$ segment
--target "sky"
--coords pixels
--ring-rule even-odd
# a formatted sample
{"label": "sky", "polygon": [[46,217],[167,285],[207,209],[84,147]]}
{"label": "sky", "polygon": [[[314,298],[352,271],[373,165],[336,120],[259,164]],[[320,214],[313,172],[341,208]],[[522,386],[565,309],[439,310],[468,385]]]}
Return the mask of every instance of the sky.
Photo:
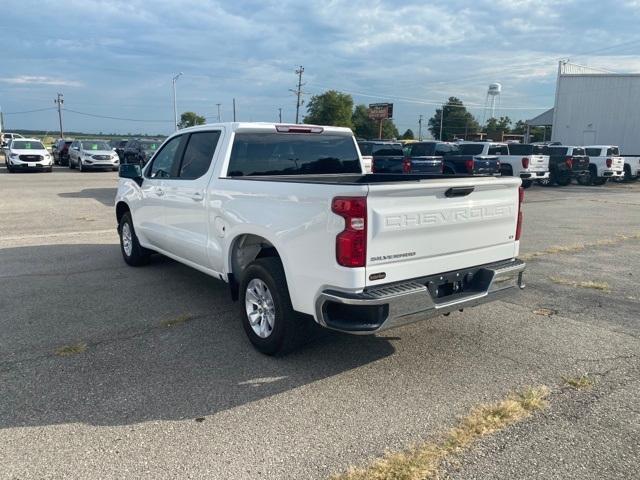
{"label": "sky", "polygon": [[304,100],[332,88],[352,95],[356,103],[394,102],[394,119],[400,131],[417,129],[418,115],[433,116],[436,105],[452,95],[462,99],[479,121],[483,119],[488,83],[500,82],[503,88],[497,113],[516,120],[530,118],[553,106],[557,65],[560,59],[618,72],[640,72],[640,0],[599,1],[501,0],[388,1],[382,0],[243,0],[225,1],[203,0],[57,0],[3,0],[0,18],[2,54],[0,65],[0,106],[5,116],[5,129],[32,129],[56,131],[59,123],[53,100],[58,92],[64,95],[63,123],[66,131],[167,134],[173,130],[172,76],[183,71],[176,84],[178,112],[193,111],[205,116],[208,122],[216,122],[219,102],[223,121],[232,120],[232,101],[235,97],[238,121],[277,121],[280,107],[284,122],[294,122],[296,67],[304,65]]}

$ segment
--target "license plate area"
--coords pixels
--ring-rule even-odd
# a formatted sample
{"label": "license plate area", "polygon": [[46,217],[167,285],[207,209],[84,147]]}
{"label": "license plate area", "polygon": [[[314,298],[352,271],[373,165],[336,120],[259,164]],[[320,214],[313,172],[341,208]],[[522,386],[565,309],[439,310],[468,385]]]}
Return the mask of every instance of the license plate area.
{"label": "license plate area", "polygon": [[457,298],[484,292],[488,289],[491,279],[491,275],[486,269],[480,268],[471,268],[432,276],[425,278],[425,285],[432,299],[436,304],[448,302]]}

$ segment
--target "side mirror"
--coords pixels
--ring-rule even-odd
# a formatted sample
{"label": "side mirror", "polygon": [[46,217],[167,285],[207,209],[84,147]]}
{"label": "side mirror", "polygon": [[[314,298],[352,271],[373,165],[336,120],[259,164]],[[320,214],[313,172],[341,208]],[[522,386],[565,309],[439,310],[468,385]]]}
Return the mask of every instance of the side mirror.
{"label": "side mirror", "polygon": [[121,164],[119,168],[119,178],[127,178],[131,179],[141,186],[143,181],[142,172],[142,167],[138,164]]}

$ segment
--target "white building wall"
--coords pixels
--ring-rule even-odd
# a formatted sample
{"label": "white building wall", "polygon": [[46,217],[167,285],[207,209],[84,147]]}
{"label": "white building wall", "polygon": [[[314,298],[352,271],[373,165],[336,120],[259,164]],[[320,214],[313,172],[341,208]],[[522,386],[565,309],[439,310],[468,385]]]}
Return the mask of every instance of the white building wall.
{"label": "white building wall", "polygon": [[561,74],[558,79],[554,117],[552,140],[568,145],[608,144],[620,146],[623,154],[640,154],[640,74],[601,74]]}

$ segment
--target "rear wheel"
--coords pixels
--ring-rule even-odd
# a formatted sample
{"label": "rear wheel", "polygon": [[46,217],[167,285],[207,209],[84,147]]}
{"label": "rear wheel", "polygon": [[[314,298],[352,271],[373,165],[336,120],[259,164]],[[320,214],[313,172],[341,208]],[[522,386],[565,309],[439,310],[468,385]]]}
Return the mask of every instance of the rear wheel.
{"label": "rear wheel", "polygon": [[592,184],[591,173],[586,173],[588,174],[580,175],[577,179],[577,180],[580,185],[587,186]]}
{"label": "rear wheel", "polygon": [[141,266],[149,263],[151,252],[140,245],[134,229],[130,213],[126,212],[121,218],[118,229],[120,240],[121,252],[126,263],[131,266]]}
{"label": "rear wheel", "polygon": [[608,179],[605,177],[594,177],[592,181],[593,185],[598,186],[604,185],[607,181]]}
{"label": "rear wheel", "polygon": [[283,267],[279,257],[267,257],[255,260],[248,266],[243,274],[240,286],[240,302],[243,327],[249,339],[256,349],[267,355],[283,355],[301,345],[313,328],[312,321],[305,316],[298,313],[293,310]]}
{"label": "rear wheel", "polygon": [[571,185],[571,178],[570,174],[566,174],[561,176],[556,179],[556,183],[560,186],[568,186],[570,183]]}
{"label": "rear wheel", "polygon": [[68,163],[69,170],[70,169],[74,169],[75,167],[71,158],[69,158]]}
{"label": "rear wheel", "polygon": [[522,185],[523,189],[527,189],[532,186],[534,182],[531,180],[522,180]]}

